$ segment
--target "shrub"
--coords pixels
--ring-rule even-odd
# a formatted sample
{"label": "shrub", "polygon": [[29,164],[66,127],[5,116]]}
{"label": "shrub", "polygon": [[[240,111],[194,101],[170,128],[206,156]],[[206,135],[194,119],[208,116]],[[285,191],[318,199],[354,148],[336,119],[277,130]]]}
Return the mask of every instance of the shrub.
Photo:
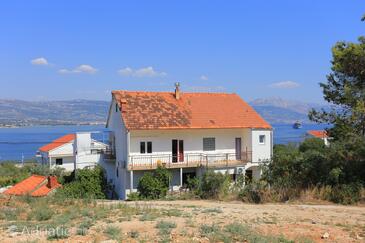
{"label": "shrub", "polygon": [[254,203],[258,204],[263,202],[264,187],[262,183],[254,182],[252,182],[244,187],[242,191],[239,194],[240,199],[246,202]]}
{"label": "shrub", "polygon": [[65,184],[62,189],[57,191],[57,196],[69,198],[87,198],[102,199],[106,198],[107,189],[107,185],[106,180],[104,176],[104,170],[99,166],[91,169],[87,168],[81,169],[76,170],[76,175],[77,176],[73,175],[74,181]]}
{"label": "shrub", "polygon": [[23,180],[31,175],[30,171],[28,166],[23,167],[19,167],[13,162],[2,162],[4,163],[0,163],[0,187],[3,187],[15,184],[22,180]]}
{"label": "shrub", "polygon": [[113,226],[107,226],[104,232],[108,237],[110,239],[112,239],[118,241],[121,239],[121,229],[119,227]]}
{"label": "shrub", "polygon": [[34,208],[28,217],[29,219],[34,218],[38,221],[45,221],[51,219],[54,213],[49,207],[45,206],[39,207],[41,206]]}
{"label": "shrub", "polygon": [[128,194],[128,196],[127,201],[138,201],[140,198],[140,196],[138,192],[132,192]]}
{"label": "shrub", "polygon": [[206,199],[210,198],[215,199],[221,199],[226,196],[229,192],[229,190],[231,179],[227,174],[217,173],[216,173],[212,170],[208,170],[203,176],[200,185],[200,189],[199,189],[201,197]]}
{"label": "shrub", "polygon": [[166,168],[159,166],[158,167],[153,173],[148,172],[143,175],[140,179],[139,181],[138,188],[139,193],[142,198],[156,199],[161,198],[166,196],[169,186],[169,182],[171,178],[171,174]]}
{"label": "shrub", "polygon": [[177,227],[175,222],[165,221],[161,221],[156,224],[156,228],[159,229],[160,234],[163,235],[170,234],[170,233],[172,229]]}
{"label": "shrub", "polygon": [[361,198],[362,185],[359,183],[353,183],[349,184],[337,185],[331,188],[333,189],[329,191],[325,197],[328,200],[336,203],[347,204],[352,204],[358,202]]}

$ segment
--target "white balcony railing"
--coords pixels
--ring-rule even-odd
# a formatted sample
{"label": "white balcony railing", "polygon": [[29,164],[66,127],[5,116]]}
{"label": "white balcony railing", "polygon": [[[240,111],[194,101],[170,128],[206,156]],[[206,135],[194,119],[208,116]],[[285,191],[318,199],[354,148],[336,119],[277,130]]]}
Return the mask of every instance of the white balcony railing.
{"label": "white balcony railing", "polygon": [[182,155],[178,155],[174,156],[171,154],[153,155],[155,154],[147,155],[137,155],[129,156],[128,170],[143,170],[156,169],[158,165],[163,166],[167,168],[178,168],[199,167],[203,166],[210,167],[227,167],[232,166],[243,165],[247,163],[252,161],[252,151],[247,151],[239,154],[235,153],[185,153]]}

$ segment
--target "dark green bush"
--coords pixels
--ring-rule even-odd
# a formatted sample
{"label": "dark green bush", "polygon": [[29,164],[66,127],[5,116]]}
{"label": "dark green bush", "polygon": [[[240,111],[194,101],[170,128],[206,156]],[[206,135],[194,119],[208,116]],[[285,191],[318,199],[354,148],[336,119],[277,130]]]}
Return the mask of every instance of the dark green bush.
{"label": "dark green bush", "polygon": [[229,189],[231,181],[231,179],[228,174],[216,173],[212,170],[207,170],[203,175],[201,181],[199,190],[201,197],[206,199],[210,198],[215,199],[221,199],[229,193]]}
{"label": "dark green bush", "polygon": [[327,196],[327,200],[331,201],[335,203],[346,204],[352,204],[357,202],[361,199],[361,195],[362,185],[359,183],[353,183],[349,184],[339,185],[334,186]]}
{"label": "dark green bush", "polygon": [[171,179],[171,174],[166,168],[159,166],[153,173],[149,172],[146,173],[140,178],[138,186],[138,191],[140,195],[141,198],[156,199],[160,198],[165,197],[168,191],[169,185],[169,183]]}
{"label": "dark green bush", "polygon": [[89,198],[102,199],[106,198],[106,195],[108,188],[104,174],[104,170],[99,166],[91,169],[87,168],[81,169],[76,170],[76,176],[74,172],[73,174],[74,180],[68,183],[64,184],[62,189],[57,190],[56,196],[72,198]]}

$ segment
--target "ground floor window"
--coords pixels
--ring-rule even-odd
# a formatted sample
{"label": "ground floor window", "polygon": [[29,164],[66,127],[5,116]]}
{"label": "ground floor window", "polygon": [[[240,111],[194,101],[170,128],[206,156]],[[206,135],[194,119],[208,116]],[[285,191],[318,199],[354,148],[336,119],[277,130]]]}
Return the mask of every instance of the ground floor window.
{"label": "ground floor window", "polygon": [[61,158],[56,158],[56,165],[63,165],[63,159]]}

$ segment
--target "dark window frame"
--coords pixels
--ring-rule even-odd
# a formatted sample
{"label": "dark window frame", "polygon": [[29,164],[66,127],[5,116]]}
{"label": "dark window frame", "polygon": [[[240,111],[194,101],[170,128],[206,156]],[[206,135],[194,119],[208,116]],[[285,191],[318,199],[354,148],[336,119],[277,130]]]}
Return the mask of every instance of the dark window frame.
{"label": "dark window frame", "polygon": [[146,143],[144,142],[140,142],[140,152],[141,154],[145,154],[146,152]]}
{"label": "dark window frame", "polygon": [[216,149],[216,141],[215,137],[205,137],[207,138],[203,138],[203,151],[215,151]]}
{"label": "dark window frame", "polygon": [[56,165],[63,165],[63,158],[56,158],[56,162],[55,160]]}
{"label": "dark window frame", "polygon": [[[259,144],[265,144],[266,142],[266,135],[259,135]],[[261,138],[263,138],[263,140],[261,143]]]}
{"label": "dark window frame", "polygon": [[147,146],[146,152],[148,153],[152,153],[153,149],[152,151],[152,143],[153,142],[150,141],[146,142],[147,144],[146,148]]}

